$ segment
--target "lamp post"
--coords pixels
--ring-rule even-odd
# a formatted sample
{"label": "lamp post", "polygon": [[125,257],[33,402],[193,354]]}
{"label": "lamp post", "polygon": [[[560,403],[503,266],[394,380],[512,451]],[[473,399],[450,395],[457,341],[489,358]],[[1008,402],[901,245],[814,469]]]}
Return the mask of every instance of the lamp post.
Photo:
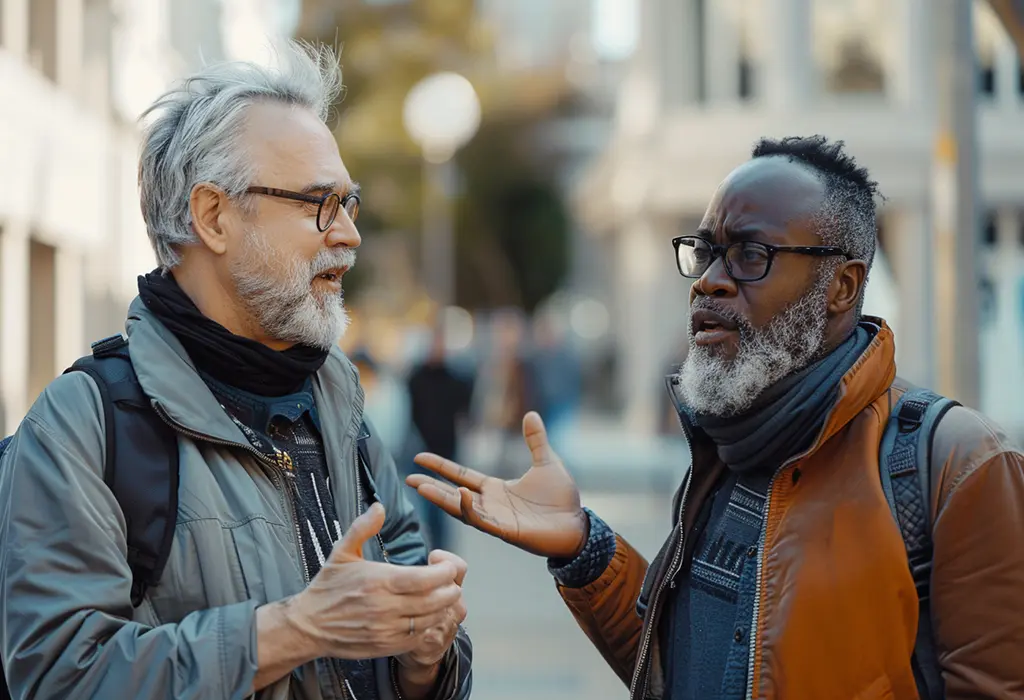
{"label": "lamp post", "polygon": [[[454,301],[454,228],[451,207],[451,198],[455,177],[454,154],[474,136],[480,125],[481,109],[477,94],[468,80],[457,73],[442,72],[428,76],[415,85],[406,96],[403,113],[404,126],[409,135],[422,150],[424,171],[423,196],[422,278],[432,296],[443,307]],[[442,197],[432,196],[438,190],[442,192]]]}

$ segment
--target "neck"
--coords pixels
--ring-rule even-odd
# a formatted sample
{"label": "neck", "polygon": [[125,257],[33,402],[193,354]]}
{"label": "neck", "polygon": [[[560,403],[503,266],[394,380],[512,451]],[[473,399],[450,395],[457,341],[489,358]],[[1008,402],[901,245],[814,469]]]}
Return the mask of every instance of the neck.
{"label": "neck", "polygon": [[188,250],[181,264],[171,270],[177,283],[204,316],[216,322],[233,334],[258,342],[274,350],[281,351],[290,348],[294,344],[273,339],[263,332],[245,309],[234,288],[224,283],[222,272],[211,262]]}

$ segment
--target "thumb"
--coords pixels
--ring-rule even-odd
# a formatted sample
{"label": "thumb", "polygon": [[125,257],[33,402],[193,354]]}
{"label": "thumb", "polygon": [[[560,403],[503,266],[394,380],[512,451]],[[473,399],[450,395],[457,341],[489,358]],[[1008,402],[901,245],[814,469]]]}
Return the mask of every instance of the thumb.
{"label": "thumb", "polygon": [[330,559],[337,561],[349,561],[354,558],[363,559],[362,548],[365,543],[379,533],[385,521],[385,508],[379,503],[374,503],[368,510],[353,521],[342,540],[335,546]]}
{"label": "thumb", "polygon": [[544,424],[538,412],[531,411],[524,416],[522,429],[525,441],[531,452],[533,466],[543,466],[559,461],[558,456],[550,445]]}

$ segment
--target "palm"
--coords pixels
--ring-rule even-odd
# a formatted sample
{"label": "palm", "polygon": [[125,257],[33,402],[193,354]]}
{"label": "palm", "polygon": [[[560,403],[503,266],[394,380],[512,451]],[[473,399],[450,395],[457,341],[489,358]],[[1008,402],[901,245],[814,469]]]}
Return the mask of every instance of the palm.
{"label": "palm", "polygon": [[447,512],[482,531],[502,539],[532,553],[549,557],[572,557],[582,546],[586,531],[585,516],[581,510],[579,493],[571,476],[548,443],[542,422],[534,412],[524,419],[524,437],[531,450],[533,464],[521,478],[508,481],[490,477],[433,454],[418,454],[416,462],[457,485],[451,485],[424,475],[412,475],[406,479],[421,495]]}

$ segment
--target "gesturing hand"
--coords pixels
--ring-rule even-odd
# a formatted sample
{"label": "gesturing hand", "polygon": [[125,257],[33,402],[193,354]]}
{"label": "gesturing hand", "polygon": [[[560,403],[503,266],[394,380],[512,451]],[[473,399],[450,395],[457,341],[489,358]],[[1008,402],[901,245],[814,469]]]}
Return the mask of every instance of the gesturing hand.
{"label": "gesturing hand", "polygon": [[[448,611],[448,615],[438,624],[424,631],[419,637],[419,643],[414,649],[395,658],[399,665],[399,673],[404,686],[427,687],[433,686],[439,666],[457,636],[459,626],[467,617],[467,611],[464,601],[460,598]],[[442,550],[435,550],[430,553],[428,560],[430,564],[437,564],[448,561],[457,569],[455,583],[461,587],[468,567],[465,561],[456,555]]]}
{"label": "gesturing hand", "polygon": [[538,413],[530,412],[523,419],[523,435],[532,455],[532,465],[520,479],[505,481],[488,476],[431,453],[421,453],[415,457],[415,462],[452,482],[454,486],[426,475],[416,474],[407,477],[406,483],[416,489],[419,494],[451,515],[484,532],[499,538],[529,552],[547,557],[572,558],[583,548],[587,535],[587,518],[581,507],[579,494],[573,479],[549,444],[543,423]]}
{"label": "gesturing hand", "polygon": [[334,548],[328,560],[307,588],[289,601],[286,614],[289,620],[317,649],[318,655],[349,659],[366,659],[401,655],[419,647],[425,632],[445,623],[451,615],[451,609],[461,604],[460,572],[455,564],[447,558],[436,558],[426,566],[400,566],[363,560],[362,546],[380,531],[385,519],[384,507],[375,503],[369,510],[353,522],[344,537]]}

